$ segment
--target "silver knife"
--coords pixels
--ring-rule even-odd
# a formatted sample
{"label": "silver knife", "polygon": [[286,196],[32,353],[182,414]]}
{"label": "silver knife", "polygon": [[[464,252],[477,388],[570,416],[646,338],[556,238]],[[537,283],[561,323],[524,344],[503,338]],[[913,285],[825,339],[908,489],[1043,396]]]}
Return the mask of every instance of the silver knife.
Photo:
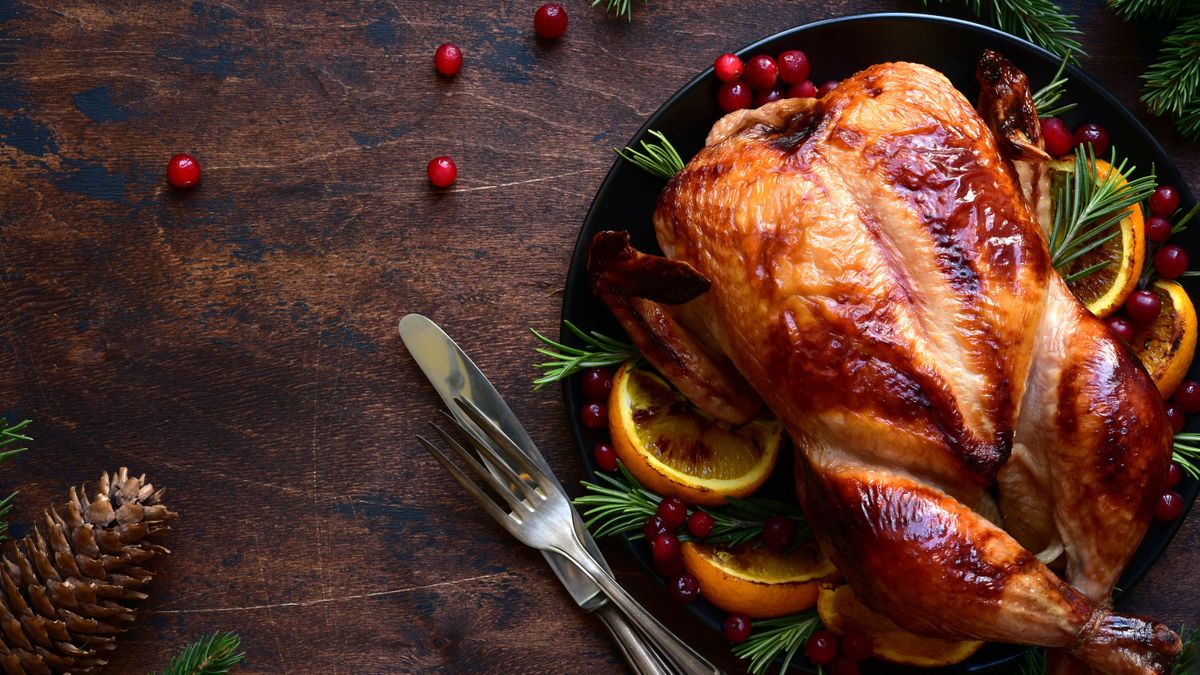
{"label": "silver knife", "polygon": [[[452,415],[467,428],[477,432],[483,438],[482,433],[453,401],[457,395],[473,403],[499,426],[551,480],[558,482],[545,460],[511,410],[479,369],[455,342],[431,320],[419,314],[408,314],[399,322],[399,332],[405,345]],[[671,672],[665,661],[608,600],[596,584],[565,558],[557,554],[546,552],[543,556],[578,606],[600,618],[614,637],[634,672],[640,675],[665,675]],[[606,571],[612,573],[590,534],[585,531],[578,532],[585,548]]]}

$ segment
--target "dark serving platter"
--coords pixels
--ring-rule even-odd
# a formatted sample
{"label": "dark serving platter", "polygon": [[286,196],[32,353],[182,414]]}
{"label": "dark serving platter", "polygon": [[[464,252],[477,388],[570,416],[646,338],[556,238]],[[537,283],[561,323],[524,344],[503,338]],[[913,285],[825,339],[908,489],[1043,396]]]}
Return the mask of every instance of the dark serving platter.
{"label": "dark serving platter", "polygon": [[[928,15],[888,13],[830,19],[787,30],[738,50],[742,59],[761,53],[774,55],[787,49],[803,49],[814,65],[812,79],[817,82],[843,78],[875,63],[901,60],[922,63],[941,71],[973,102],[978,94],[974,73],[977,58],[984,48],[999,50],[1027,73],[1035,89],[1048,82],[1061,62],[1057,56],[1030,43],[994,29],[964,21]],[[563,318],[583,328],[617,336],[623,334],[605,307],[591,294],[585,270],[587,246],[595,232],[605,229],[628,229],[636,246],[643,251],[659,252],[650,220],[662,182],[623,160],[616,162],[605,178],[585,220],[573,254],[565,289]],[[1145,127],[1112,95],[1072,65],[1064,101],[1078,102],[1078,108],[1062,115],[1069,126],[1085,121],[1097,122],[1108,128],[1114,146],[1143,172],[1153,166],[1161,182],[1179,187],[1184,210],[1196,203],[1178,169]],[[710,67],[674,94],[626,144],[632,146],[646,138],[650,128],[665,133],[686,160],[699,150],[711,125],[722,115],[715,102],[718,83]],[[990,643],[962,665],[935,670],[911,670],[885,664],[886,672],[939,673],[1012,672],[1027,648]],[[1117,586],[1127,591],[1142,577],[1171,540],[1183,519],[1167,524],[1154,522]],[[569,417],[573,438],[589,478],[596,478],[591,450],[603,435],[584,429],[574,414]],[[791,453],[784,449],[775,474],[759,493],[794,498],[790,477]],[[719,632],[724,613],[702,600],[688,607],[706,623]],[[583,401],[577,377],[569,379],[563,387],[567,410],[575,412]],[[648,572],[651,558],[644,542],[626,542]],[[1197,482],[1187,478],[1179,488],[1189,509],[1197,493]],[[1194,261],[1200,258],[1193,237],[1185,235],[1181,243]],[[794,666],[811,673],[813,668],[798,656]],[[1188,431],[1200,431],[1200,420],[1193,418]],[[1192,364],[1190,378],[1200,376],[1200,364]],[[570,345],[576,341],[566,332],[561,338]],[[726,46],[714,45],[714,55]]]}

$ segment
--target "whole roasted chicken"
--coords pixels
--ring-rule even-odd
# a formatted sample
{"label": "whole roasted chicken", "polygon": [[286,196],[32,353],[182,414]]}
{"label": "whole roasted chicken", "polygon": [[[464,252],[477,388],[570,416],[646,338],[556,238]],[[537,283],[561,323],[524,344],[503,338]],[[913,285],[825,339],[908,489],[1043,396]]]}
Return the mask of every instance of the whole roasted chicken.
{"label": "whole roasted chicken", "polygon": [[1137,359],[1073,297],[1053,267],[1035,212],[1044,199],[1039,162],[1046,159],[1026,77],[997,53],[986,52],[979,63],[980,112],[939,72],[913,63],[877,64],[847,79],[823,99],[791,99],[726,116],[714,127],[703,149],[660,195],[653,222],[665,258],[637,252],[623,232],[599,232],[588,253],[591,283],[649,360],[693,402],[714,416],[735,424],[751,420],[764,404],[781,418],[795,442],[797,492],[820,545],[866,604],[914,632],[943,638],[988,640],[1050,647],[1054,673],[1166,673],[1180,650],[1179,637],[1164,625],[1112,611],[1110,591],[1146,531],[1170,461],[1171,437],[1160,394]]}

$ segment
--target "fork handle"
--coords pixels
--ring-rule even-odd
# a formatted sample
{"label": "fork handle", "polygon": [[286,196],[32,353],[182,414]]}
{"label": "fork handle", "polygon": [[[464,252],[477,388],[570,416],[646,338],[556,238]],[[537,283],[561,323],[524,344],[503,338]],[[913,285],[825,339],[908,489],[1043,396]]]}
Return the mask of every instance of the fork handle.
{"label": "fork handle", "polygon": [[667,629],[647,611],[605,571],[594,560],[584,549],[573,532],[566,550],[557,550],[570,559],[603,590],[605,594],[625,615],[668,662],[683,673],[709,673],[713,675],[721,675],[721,671]]}
{"label": "fork handle", "polygon": [[605,602],[593,612],[608,629],[633,672],[637,675],[671,675],[671,671],[662,663],[660,659],[626,619],[619,609],[612,602]]}

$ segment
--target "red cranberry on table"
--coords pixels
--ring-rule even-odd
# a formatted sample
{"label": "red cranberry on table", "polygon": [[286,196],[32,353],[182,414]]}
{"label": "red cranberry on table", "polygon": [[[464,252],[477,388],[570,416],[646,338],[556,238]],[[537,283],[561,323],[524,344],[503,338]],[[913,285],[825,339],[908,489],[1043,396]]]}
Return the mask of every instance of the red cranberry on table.
{"label": "red cranberry on table", "polygon": [[1041,119],[1041,130],[1046,152],[1052,157],[1060,157],[1069,153],[1074,145],[1072,134],[1063,121],[1056,117]]}
{"label": "red cranberry on table", "polygon": [[1155,254],[1154,261],[1155,268],[1160,276],[1166,279],[1174,279],[1180,277],[1187,271],[1189,262],[1186,251],[1177,245],[1166,245]]}
{"label": "red cranberry on table", "polygon": [[607,409],[605,405],[601,403],[592,402],[584,405],[580,410],[580,417],[582,425],[589,430],[599,430],[607,427],[608,417]]}
{"label": "red cranberry on table", "polygon": [[827,630],[817,630],[810,636],[806,644],[806,652],[809,660],[813,663],[819,665],[825,665],[834,661],[838,654],[839,650],[838,640],[835,634]]}
{"label": "red cranberry on table", "polygon": [[655,561],[664,562],[680,556],[680,545],[677,537],[672,532],[665,532],[655,537],[651,542],[651,548],[652,556]]}
{"label": "red cranberry on table", "polygon": [[[1183,429],[1186,422],[1186,416],[1182,409],[1176,404],[1172,403],[1166,407],[1166,416],[1173,432],[1178,433]],[[1172,467],[1178,466],[1173,464]]]}
{"label": "red cranberry on table", "polygon": [[723,632],[725,636],[731,643],[738,644],[744,642],[750,637],[751,631],[751,621],[746,615],[740,614],[730,614],[725,619],[723,625]]}
{"label": "red cranberry on table", "polygon": [[1172,462],[1169,467],[1167,475],[1166,486],[1167,488],[1172,490],[1180,484],[1184,476],[1184,472],[1181,466],[1176,462]]}
{"label": "red cranberry on table", "polygon": [[779,79],[788,84],[796,84],[802,82],[808,78],[810,70],[810,64],[805,53],[798,50],[788,50],[779,55],[777,63]]}
{"label": "red cranberry on table", "polygon": [[611,473],[617,471],[617,456],[613,447],[607,443],[598,443],[594,449],[594,458],[598,467],[603,471]]}
{"label": "red cranberry on table", "polygon": [[1182,383],[1175,393],[1173,399],[1176,405],[1186,414],[1194,414],[1200,411],[1200,383],[1190,380]]}
{"label": "red cranberry on table", "polygon": [[538,8],[535,13],[534,22],[535,31],[539,38],[546,39],[555,39],[561,36],[566,32],[568,25],[568,17],[565,9],[562,5],[555,3],[547,3]]}
{"label": "red cranberry on table", "polygon": [[850,631],[842,636],[841,645],[841,653],[844,658],[852,662],[857,663],[865,661],[871,658],[873,654],[873,645],[870,637],[860,631]]}
{"label": "red cranberry on table", "polygon": [[439,46],[435,53],[435,68],[437,72],[446,77],[452,77],[458,74],[461,69],[463,61],[463,54],[460,48],[456,45],[452,43],[446,43]]}
{"label": "red cranberry on table", "polygon": [[687,519],[687,506],[683,501],[676,497],[669,497],[662,500],[658,505],[655,513],[662,518],[665,523],[669,528],[674,529],[682,526]]}
{"label": "red cranberry on table", "polygon": [[1155,242],[1164,242],[1172,235],[1172,226],[1170,222],[1167,218],[1159,216],[1152,216],[1146,220],[1145,231],[1147,238]]}
{"label": "red cranberry on table", "polygon": [[829,671],[830,675],[860,675],[860,668],[858,663],[843,656],[836,659],[830,666]]}
{"label": "red cranberry on table", "polygon": [[1113,317],[1108,320],[1108,324],[1110,328],[1119,338],[1128,343],[1132,341],[1135,334],[1135,330],[1132,324],[1127,320],[1121,317]]}
{"label": "red cranberry on table", "polygon": [[744,66],[743,81],[756,92],[763,92],[770,91],[776,84],[778,69],[776,62],[768,55],[759,55],[750,59]]}
{"label": "red cranberry on table", "polygon": [[683,604],[689,604],[695,601],[700,596],[700,585],[698,580],[694,575],[684,573],[669,583],[668,587],[673,597],[679,602]]}
{"label": "red cranberry on table", "polygon": [[184,153],[174,155],[170,158],[167,170],[167,177],[170,184],[177,189],[189,189],[198,184],[201,174],[200,164],[192,155]]}
{"label": "red cranberry on table", "polygon": [[589,401],[604,402],[608,400],[612,384],[612,374],[607,368],[592,368],[587,370],[582,374],[581,387],[584,395]]}
{"label": "red cranberry on table", "polygon": [[759,93],[755,96],[754,103],[755,107],[759,107],[766,104],[783,99],[785,97],[783,91],[779,89],[772,89],[768,91]]}
{"label": "red cranberry on table", "polygon": [[1179,208],[1180,198],[1176,189],[1170,186],[1164,186],[1158,187],[1149,199],[1149,204],[1150,210],[1153,215],[1167,218]]}
{"label": "red cranberry on table", "polygon": [[440,188],[448,187],[455,182],[457,175],[457,167],[453,159],[447,156],[439,156],[430,161],[427,167],[427,173],[430,183],[434,186]]}
{"label": "red cranberry on table", "polygon": [[659,535],[669,532],[670,530],[663,518],[656,514],[648,518],[643,528],[643,533],[648,541],[652,541]]}
{"label": "red cranberry on table", "polygon": [[714,73],[718,80],[725,82],[734,82],[741,78],[743,73],[743,62],[739,57],[731,53],[725,53],[718,57],[714,63]]}
{"label": "red cranberry on table", "polygon": [[817,97],[822,98],[826,95],[834,90],[838,86],[839,82],[830,80],[832,81],[827,81],[821,84],[818,90]]}
{"label": "red cranberry on table", "polygon": [[1155,505],[1154,515],[1157,520],[1164,522],[1170,522],[1176,520],[1183,514],[1184,504],[1182,497],[1177,493],[1173,491],[1168,491],[1162,495]]}
{"label": "red cranberry on table", "polygon": [[723,83],[718,92],[718,104],[723,112],[730,113],[742,109],[749,108],[753,102],[753,95],[749,86],[741,81]]}
{"label": "red cranberry on table", "polygon": [[765,521],[763,528],[762,537],[767,548],[776,552],[780,552],[786,549],[791,543],[794,537],[796,529],[795,522],[785,516],[773,516]]}
{"label": "red cranberry on table", "polygon": [[1106,154],[1109,150],[1110,140],[1107,130],[1103,127],[1094,123],[1086,123],[1077,126],[1074,132],[1073,137],[1074,144],[1078,146],[1087,144],[1091,144],[1093,154],[1098,157]]}
{"label": "red cranberry on table", "polygon": [[810,81],[806,80],[799,83],[790,85],[787,91],[787,98],[815,98],[817,95],[817,87]]}
{"label": "red cranberry on table", "polygon": [[1137,290],[1130,295],[1125,305],[1126,313],[1134,323],[1145,325],[1153,322],[1158,316],[1161,310],[1161,301],[1156,294],[1148,290]]}
{"label": "red cranberry on table", "polygon": [[687,523],[688,532],[693,536],[701,539],[707,537],[712,531],[715,525],[715,520],[709,513],[699,510],[695,510],[689,517]]}

